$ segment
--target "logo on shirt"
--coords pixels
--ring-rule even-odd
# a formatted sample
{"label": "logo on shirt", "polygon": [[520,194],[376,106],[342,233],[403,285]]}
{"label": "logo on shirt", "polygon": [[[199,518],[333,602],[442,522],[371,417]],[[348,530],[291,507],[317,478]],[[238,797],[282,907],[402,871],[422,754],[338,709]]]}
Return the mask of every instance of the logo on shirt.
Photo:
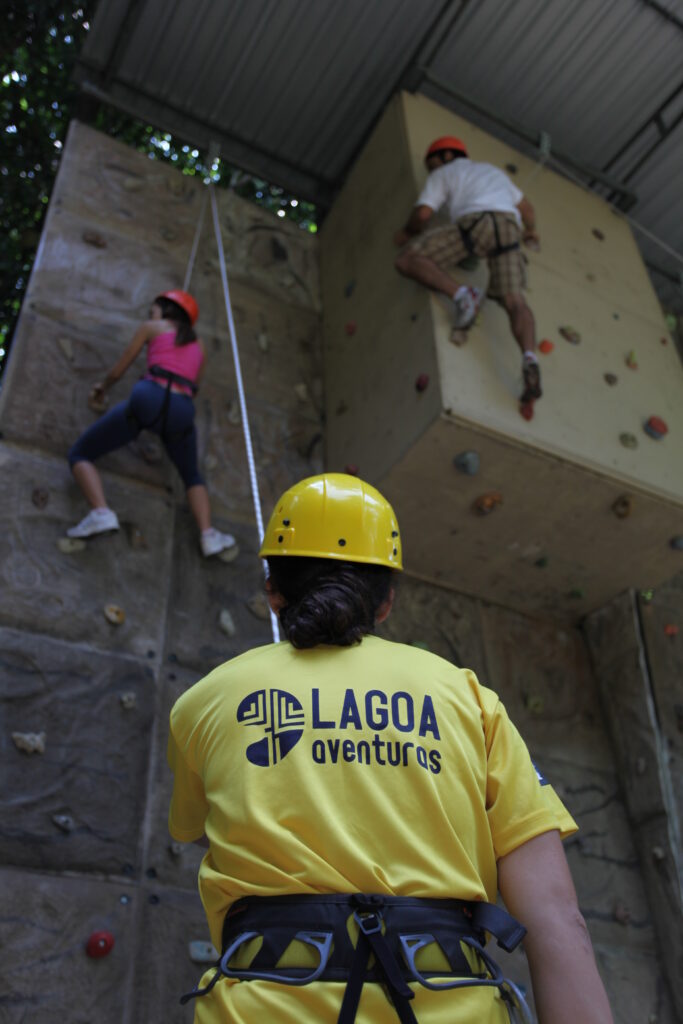
{"label": "logo on shirt", "polygon": [[534,761],[532,759],[532,764],[534,769],[540,785],[544,786],[549,784],[547,779],[543,775]]}
{"label": "logo on shirt", "polygon": [[274,765],[283,759],[302,737],[304,722],[304,712],[301,704],[291,693],[278,689],[261,689],[245,697],[238,706],[236,718],[238,722],[249,727],[261,727],[265,735],[247,747],[246,754],[248,761],[255,765],[262,766]]}

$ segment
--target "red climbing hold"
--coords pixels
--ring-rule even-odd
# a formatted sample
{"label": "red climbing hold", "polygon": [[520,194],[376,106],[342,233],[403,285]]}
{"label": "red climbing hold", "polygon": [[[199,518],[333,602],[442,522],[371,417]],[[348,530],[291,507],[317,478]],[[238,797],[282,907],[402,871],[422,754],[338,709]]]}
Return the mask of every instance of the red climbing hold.
{"label": "red climbing hold", "polygon": [[547,339],[543,339],[540,343],[538,347],[540,352],[544,354],[548,354],[553,351],[554,347],[553,342]]}
{"label": "red climbing hold", "polygon": [[648,435],[653,438],[658,440],[668,433],[668,427],[665,421],[659,417],[655,416],[651,416],[645,423],[643,428]]}
{"label": "red climbing hold", "polygon": [[354,321],[350,321],[345,324],[345,331],[348,336],[353,336],[356,332],[357,326]]}
{"label": "red climbing hold", "polygon": [[675,637],[679,632],[679,627],[674,624],[666,624],[664,628],[665,635],[669,637]]}
{"label": "red climbing hold", "polygon": [[114,937],[109,931],[95,931],[89,937],[86,944],[86,952],[89,957],[94,958],[102,958],[108,955],[111,951],[114,945]]}
{"label": "red climbing hold", "polygon": [[429,374],[422,373],[416,378],[415,385],[415,389],[419,392],[423,392],[428,387],[429,381]]}
{"label": "red climbing hold", "polygon": [[660,339],[661,344],[665,346],[668,344],[668,340],[666,336],[661,336]]}
{"label": "red climbing hold", "polygon": [[344,472],[350,475],[357,476],[359,475],[359,467],[355,464],[347,464],[344,469]]}
{"label": "red climbing hold", "polygon": [[530,402],[520,403],[519,409],[520,413],[525,420],[529,421],[533,419],[534,413],[534,405],[533,401],[528,401]]}

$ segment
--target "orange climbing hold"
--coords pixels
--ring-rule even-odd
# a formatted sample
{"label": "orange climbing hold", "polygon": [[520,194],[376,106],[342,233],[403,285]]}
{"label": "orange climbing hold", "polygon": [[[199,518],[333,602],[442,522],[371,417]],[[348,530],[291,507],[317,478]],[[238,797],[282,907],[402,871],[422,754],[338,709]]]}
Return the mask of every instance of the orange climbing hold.
{"label": "orange climbing hold", "polygon": [[679,628],[676,624],[665,624],[664,631],[666,636],[671,637],[675,637],[679,632]]}
{"label": "orange climbing hold", "polygon": [[473,509],[479,516],[485,516],[491,513],[499,505],[503,503],[503,498],[501,492],[495,491],[484,494],[477,498],[473,505]]}
{"label": "orange climbing hold", "polygon": [[661,418],[657,416],[650,416],[644,425],[645,432],[651,437],[657,440],[661,438],[668,433],[668,427],[665,421]]}
{"label": "orange climbing hold", "polygon": [[528,401],[530,402],[520,403],[519,409],[520,413],[525,420],[529,421],[533,419],[534,413],[534,401]]}
{"label": "orange climbing hold", "polygon": [[636,358],[635,351],[631,350],[627,355],[625,359],[625,363],[627,367],[633,370],[638,370],[638,364]]}
{"label": "orange climbing hold", "polygon": [[540,352],[544,354],[548,354],[553,351],[554,347],[553,342],[547,339],[543,339],[540,343],[538,347]]}

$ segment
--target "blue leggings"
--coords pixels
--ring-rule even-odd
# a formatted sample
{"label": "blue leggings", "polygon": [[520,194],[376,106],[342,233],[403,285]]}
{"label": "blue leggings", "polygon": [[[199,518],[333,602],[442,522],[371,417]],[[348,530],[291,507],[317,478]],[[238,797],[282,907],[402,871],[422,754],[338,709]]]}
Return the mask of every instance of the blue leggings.
{"label": "blue leggings", "polygon": [[148,429],[160,436],[169,455],[181,476],[186,488],[204,483],[197,466],[197,443],[194,422],[194,404],[191,397],[174,392],[169,393],[164,427],[162,412],[166,388],[154,382],[142,380],[135,385],[128,400],[119,403],[89,427],[68,451],[68,459],[70,466],[82,461],[94,462],[97,458],[126,445],[136,439],[142,429]]}

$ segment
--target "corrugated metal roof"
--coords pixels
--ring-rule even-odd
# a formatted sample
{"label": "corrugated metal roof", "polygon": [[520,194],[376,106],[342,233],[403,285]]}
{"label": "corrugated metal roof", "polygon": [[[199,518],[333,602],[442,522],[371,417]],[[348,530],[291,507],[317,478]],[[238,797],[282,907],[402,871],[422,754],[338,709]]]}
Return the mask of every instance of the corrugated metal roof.
{"label": "corrugated metal roof", "polygon": [[[428,82],[417,69],[424,65],[441,80],[504,117],[551,136],[553,148],[626,181],[639,197],[632,214],[673,249],[683,251],[683,191],[680,184],[683,161],[683,89],[665,106],[683,79],[683,0],[344,0],[252,0],[248,3],[205,0],[108,0],[100,4],[83,56],[79,79],[99,96],[202,147],[216,139],[225,159],[324,206],[328,204],[389,98],[401,85],[416,88],[524,149],[529,149]],[[670,255],[660,251],[655,258],[674,279],[683,267]],[[660,110],[659,126],[650,120]]]}

